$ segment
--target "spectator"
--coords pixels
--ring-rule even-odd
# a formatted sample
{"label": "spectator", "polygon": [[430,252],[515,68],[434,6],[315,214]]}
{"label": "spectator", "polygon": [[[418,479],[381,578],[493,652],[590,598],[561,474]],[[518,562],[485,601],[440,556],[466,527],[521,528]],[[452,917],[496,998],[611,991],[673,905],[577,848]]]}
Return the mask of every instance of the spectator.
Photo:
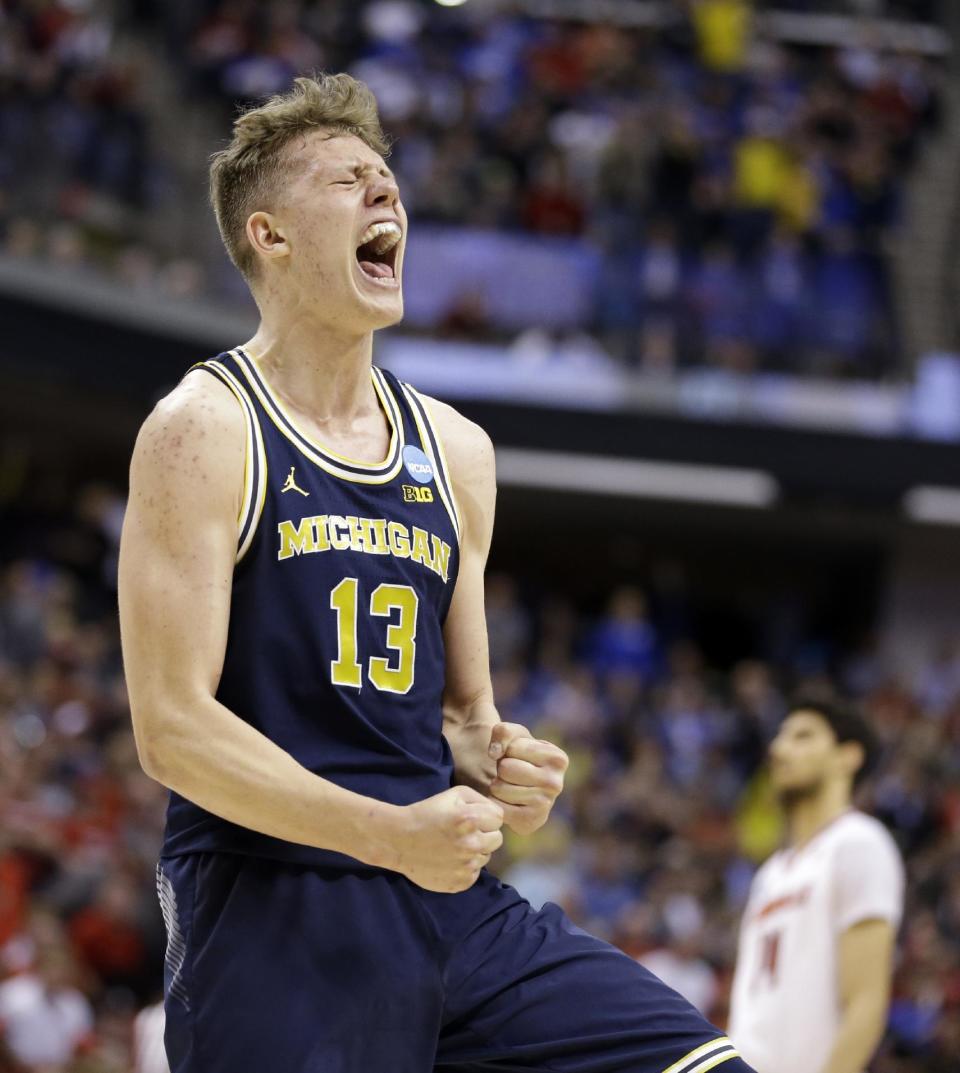
{"label": "spectator", "polygon": [[[547,593],[535,604],[524,600],[514,574],[491,574],[488,588],[499,712],[563,743],[572,757],[567,787],[549,831],[532,843],[509,839],[499,859],[501,872],[533,901],[560,900],[579,922],[599,929],[720,1016],[733,952],[730,939],[754,861],[767,853],[779,836],[779,817],[765,789],[762,760],[768,735],[782,711],[791,652],[784,649],[782,667],[748,659],[721,673],[687,637],[693,626],[688,590],[678,611],[659,571],[651,582],[658,599],[653,612],[635,585],[613,590],[603,619],[592,626],[569,600]],[[163,940],[152,891],[165,794],[139,770],[116,668],[117,644],[108,579],[98,566],[104,545],[91,556],[67,557],[65,568],[40,559],[0,566],[0,817],[5,837],[0,866],[0,1007],[9,1051],[19,1031],[33,1040],[32,1017],[55,1023],[53,1038],[95,1069],[123,1073],[146,1055],[118,1060],[118,1051],[157,1030],[156,1010],[132,1024],[140,1004],[153,1002],[161,974]],[[952,647],[944,644],[910,686],[873,673],[853,676],[883,743],[883,765],[864,803],[890,826],[907,854],[912,905],[906,921],[888,1045],[897,1053],[888,1073],[921,1073],[946,1069],[960,990],[960,873],[953,862],[960,812],[956,783],[960,765],[960,695],[951,679]],[[113,517],[115,494],[82,490],[66,519]],[[661,613],[669,616],[671,645],[665,654]],[[44,527],[29,521],[33,544]],[[47,535],[38,545],[65,547]],[[7,531],[4,539],[15,548],[18,534]]]}
{"label": "spectator", "polygon": [[519,602],[515,580],[506,574],[488,574],[486,579],[485,602],[491,666],[495,671],[519,660],[525,660],[529,657],[532,628],[528,612]]}
{"label": "spectator", "polygon": [[717,973],[701,955],[704,945],[704,936],[694,931],[684,936],[669,935],[665,943],[638,958],[642,964],[671,987],[682,995],[707,1017],[711,1016],[718,996],[719,982]]}
{"label": "spectator", "polygon": [[652,681],[659,669],[660,655],[656,632],[649,619],[646,599],[640,590],[632,587],[622,587],[611,596],[606,614],[594,631],[589,644],[590,659],[594,670],[600,674],[621,670],[631,671]]}
{"label": "spectator", "polygon": [[[899,221],[904,182],[940,112],[936,68],[920,56],[887,52],[871,34],[842,49],[802,49],[756,37],[748,0],[692,0],[660,31],[631,31],[599,21],[581,24],[503,14],[487,21],[404,2],[313,5],[297,0],[259,6],[247,0],[226,0],[196,7],[145,5],[127,22],[74,5],[14,5],[8,15],[7,79],[0,94],[0,202],[5,248],[16,257],[46,257],[65,271],[104,272],[136,289],[190,299],[205,295],[236,302],[236,280],[217,262],[196,260],[200,199],[192,199],[195,138],[155,139],[179,106],[199,128],[226,125],[233,106],[280,89],[297,73],[317,66],[348,67],[378,91],[387,124],[400,138],[394,162],[411,215],[458,229],[447,239],[460,256],[463,226],[566,238],[596,300],[568,330],[596,329],[613,355],[663,378],[692,362],[742,370],[769,367],[804,373],[873,376],[888,371],[898,346],[885,242]],[[783,307],[748,282],[762,276],[777,233],[824,240],[804,247],[813,292],[838,280],[843,292],[816,333],[793,332]],[[697,293],[715,250],[733,243],[745,330],[691,333],[678,293]],[[456,331],[495,341],[550,320],[551,312],[534,296],[521,324],[494,308],[458,320]],[[157,42],[176,43],[167,92],[143,94],[140,79],[148,66],[128,57],[161,55]],[[419,315],[418,329],[449,334],[449,318],[440,310]],[[850,231],[855,265],[837,261],[836,230]],[[183,225],[158,231],[156,209],[168,209]]]}
{"label": "spectator", "polygon": [[69,922],[68,931],[77,955],[107,985],[124,986],[137,990],[148,988],[151,966],[147,964],[147,946],[139,910],[141,891],[131,879],[120,872],[106,877],[92,902],[75,914]]}
{"label": "spectator", "polygon": [[693,0],[692,13],[700,59],[706,68],[714,71],[731,74],[741,71],[745,65],[750,32],[750,4],[745,0]]}
{"label": "spectator", "polygon": [[133,1073],[170,1073],[163,1041],[165,1018],[162,1002],[158,1002],[138,1012],[134,1024],[133,1058],[134,1057]]}
{"label": "spectator", "polygon": [[0,1024],[2,1028],[2,1042],[13,1057],[29,1068],[61,1068],[92,1043],[94,1024],[93,1011],[86,997],[76,986],[76,970],[67,946],[60,941],[37,949],[35,968],[0,983]]}

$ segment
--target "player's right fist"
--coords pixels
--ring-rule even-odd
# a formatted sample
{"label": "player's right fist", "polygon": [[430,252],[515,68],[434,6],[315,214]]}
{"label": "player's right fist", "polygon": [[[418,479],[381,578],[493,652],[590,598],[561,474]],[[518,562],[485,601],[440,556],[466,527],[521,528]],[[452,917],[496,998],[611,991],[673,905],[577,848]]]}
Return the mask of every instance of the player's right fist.
{"label": "player's right fist", "polygon": [[501,831],[504,813],[500,806],[469,787],[457,786],[428,799],[403,807],[400,839],[396,848],[399,859],[396,869],[416,884],[430,891],[452,893],[468,889],[475,882],[480,871],[503,842]]}

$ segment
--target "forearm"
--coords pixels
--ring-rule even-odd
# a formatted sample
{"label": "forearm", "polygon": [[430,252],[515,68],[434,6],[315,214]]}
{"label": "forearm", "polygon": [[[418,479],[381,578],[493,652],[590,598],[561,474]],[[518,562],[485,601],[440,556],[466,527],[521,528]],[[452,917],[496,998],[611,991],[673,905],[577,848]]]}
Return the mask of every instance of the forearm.
{"label": "forearm", "polygon": [[310,772],[280,747],[211,697],[198,699],[152,719],[135,719],[138,748],[145,771],[159,782],[208,811],[238,825],[286,841],[344,853],[368,864],[391,869],[396,864],[395,837],[400,808],[356,794]]}
{"label": "forearm", "polygon": [[453,754],[455,783],[469,786],[481,793],[487,794],[491,783],[496,776],[496,762],[489,754],[490,737],[493,726],[501,721],[492,698],[485,695],[468,703],[455,704],[445,702],[443,717],[443,731]]}
{"label": "forearm", "polygon": [[838,1033],[828,1061],[821,1073],[861,1073],[867,1066],[883,1035],[887,1003],[871,995],[866,995],[861,998],[852,1000],[844,1009]]}

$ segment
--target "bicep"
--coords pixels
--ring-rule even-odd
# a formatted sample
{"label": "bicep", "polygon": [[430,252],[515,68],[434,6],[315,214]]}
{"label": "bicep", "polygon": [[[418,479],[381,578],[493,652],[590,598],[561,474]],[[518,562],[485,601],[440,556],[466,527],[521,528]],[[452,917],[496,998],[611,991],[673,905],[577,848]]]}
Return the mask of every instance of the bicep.
{"label": "bicep", "polygon": [[444,702],[456,707],[465,705],[492,691],[490,680],[488,647],[484,607],[483,565],[478,556],[462,555],[458,580],[444,628],[444,640],[446,669]]}
{"label": "bicep", "polygon": [[871,999],[885,1005],[889,990],[896,930],[888,920],[876,918],[859,922],[842,933],[839,943],[839,982],[841,1002],[844,1008],[856,999]]}
{"label": "bicep", "polygon": [[446,661],[445,706],[464,707],[483,697],[492,698],[484,601],[484,574],[492,535],[496,492],[494,450],[488,437],[474,426],[470,426],[465,435],[459,438],[448,436],[446,449],[451,463],[452,477],[462,520],[459,573],[444,630]]}
{"label": "bicep", "polygon": [[124,661],[135,727],[163,705],[181,703],[197,690],[216,692],[225,649],[233,568],[236,552],[236,490],[242,478],[242,427],[217,402],[206,408],[194,400],[191,407],[160,406],[141,429],[131,465],[130,492],[120,549],[119,600]]}

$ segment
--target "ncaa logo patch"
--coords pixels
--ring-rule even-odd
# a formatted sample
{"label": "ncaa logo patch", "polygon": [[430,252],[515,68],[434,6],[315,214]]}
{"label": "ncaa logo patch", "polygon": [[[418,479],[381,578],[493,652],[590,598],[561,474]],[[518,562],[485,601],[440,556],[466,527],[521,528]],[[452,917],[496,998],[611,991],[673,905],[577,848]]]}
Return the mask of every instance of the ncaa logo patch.
{"label": "ncaa logo patch", "polygon": [[434,474],[433,466],[426,454],[416,446],[408,445],[403,450],[403,460],[406,469],[411,478],[421,484],[426,484],[433,480]]}

